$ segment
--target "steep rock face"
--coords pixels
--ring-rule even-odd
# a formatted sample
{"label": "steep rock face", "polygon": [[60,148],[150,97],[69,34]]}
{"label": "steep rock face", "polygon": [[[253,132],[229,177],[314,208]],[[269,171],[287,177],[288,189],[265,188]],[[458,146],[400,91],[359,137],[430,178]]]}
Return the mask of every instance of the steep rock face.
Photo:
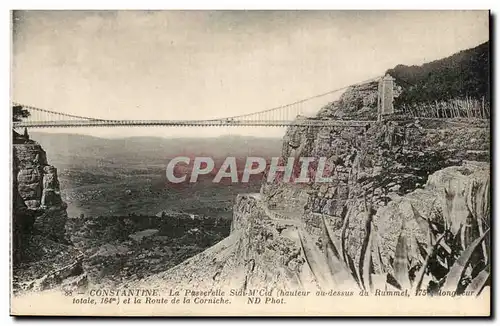
{"label": "steep rock face", "polygon": [[[318,113],[318,117],[325,118],[341,118],[356,119],[371,120],[377,118],[378,92],[378,88],[379,86],[377,81],[351,86],[342,94],[339,100],[331,103],[322,108]],[[394,93],[394,97],[398,97],[401,94],[402,90],[401,86],[395,84]]]}
{"label": "steep rock face", "polygon": [[[178,266],[160,275],[144,280],[148,284],[192,284],[203,287],[219,286],[231,280],[238,286],[255,285],[293,287],[305,287],[309,284],[314,285],[298,235],[300,231],[312,238],[310,245],[321,248],[324,231],[321,224],[324,219],[336,236],[340,237],[341,229],[347,218],[346,247],[357,262],[365,229],[366,206],[371,207],[375,213],[373,220],[377,244],[381,251],[382,260],[374,263],[375,271],[390,270],[390,261],[394,256],[397,238],[401,231],[411,240],[409,256],[418,254],[416,241],[425,241],[425,236],[415,221],[413,207],[425,216],[433,219],[443,215],[463,221],[472,216],[476,218],[489,209],[489,127],[482,123],[473,124],[458,120],[449,121],[420,120],[394,116],[385,121],[372,122],[365,127],[290,127],[283,138],[282,159],[305,157],[326,157],[327,175],[333,179],[325,183],[296,184],[276,181],[263,183],[259,196],[239,196],[235,206],[232,232],[229,238]],[[315,119],[354,118],[376,108],[376,84],[370,84],[350,89],[340,100],[322,109]],[[292,268],[283,252],[293,253]],[[451,193],[455,194],[452,205],[445,198]],[[247,267],[248,261],[252,261],[251,268]]]}
{"label": "steep rock face", "polygon": [[[270,208],[268,202],[259,194],[240,194],[236,199],[233,212],[233,222],[230,236],[208,249],[165,272],[131,283],[125,284],[126,287],[142,287],[190,289],[252,289],[317,290],[317,284],[304,254],[304,246],[315,246],[321,250],[323,233],[307,219],[301,219],[301,214],[294,215],[282,210]],[[487,189],[477,190],[489,184],[489,167],[487,163],[466,162],[462,165],[450,167],[440,170],[429,176],[427,183],[421,188],[401,196],[394,194],[390,203],[380,208],[373,220],[377,243],[381,248],[381,262],[374,262],[375,272],[380,272],[382,264],[386,272],[391,270],[389,260],[393,259],[398,235],[402,227],[410,241],[409,254],[417,254],[417,241],[425,241],[425,237],[414,219],[412,206],[425,216],[432,217],[435,209],[441,209],[440,203],[445,203],[443,190],[451,184],[456,192],[461,194],[449,212],[449,216],[461,216],[470,211],[465,208],[472,204],[477,209],[490,206],[483,199]],[[363,209],[353,206],[350,216],[352,225],[347,232],[348,247],[353,246],[359,248],[356,242],[362,237]],[[308,234],[309,243],[301,243],[300,234]],[[334,227],[336,236],[340,236],[339,229]],[[313,217],[320,218],[321,214],[313,213]]]}
{"label": "steep rock face", "polygon": [[233,289],[268,288],[293,289],[298,289],[303,287],[300,282],[307,279],[314,287],[314,282],[308,269],[304,267],[305,260],[301,252],[298,231],[302,227],[294,221],[280,219],[276,214],[272,214],[261,199],[259,194],[247,194],[237,196],[234,208],[234,217],[230,236],[212,247],[167,271],[126,286],[143,286],[165,288],[166,284],[181,289],[208,289],[212,288]]}
{"label": "steep rock face", "polygon": [[82,270],[82,254],[68,242],[65,227],[67,220],[66,205],[62,200],[60,194],[56,168],[47,163],[46,153],[38,143],[28,139],[13,144],[13,206],[12,210],[13,240],[13,289],[15,293],[26,291],[38,291],[48,289],[62,284],[81,285],[87,282]]}
{"label": "steep rock face", "polygon": [[[358,256],[364,233],[365,204],[370,204],[382,223],[381,228],[386,230],[385,222],[390,226],[398,225],[401,229],[403,220],[401,212],[385,217],[384,209],[396,198],[400,198],[424,186],[431,174],[450,166],[459,166],[468,161],[489,161],[489,129],[486,123],[471,124],[458,120],[422,120],[395,115],[384,121],[372,122],[365,127],[331,127],[293,126],[288,129],[283,140],[282,159],[305,157],[326,158],[326,174],[332,177],[331,182],[302,184],[284,183],[277,181],[264,183],[261,190],[264,200],[274,209],[284,212],[295,212],[287,215],[303,222],[307,231],[311,234],[319,237],[322,232],[321,224],[324,217],[338,236],[345,219],[349,219],[347,245],[353,258]],[[345,119],[357,118],[370,108],[376,110],[376,82],[352,87],[336,102],[321,110],[316,119],[333,119],[340,114]],[[381,246],[387,251],[383,253],[386,257],[393,255],[393,239]],[[489,182],[489,169],[479,173],[486,177],[477,182],[476,187],[482,187]],[[382,242],[398,235],[399,231],[393,230]],[[450,184],[447,190],[455,192],[456,184]],[[410,233],[412,225],[408,223],[405,227]],[[434,194],[436,199],[440,194]],[[436,204],[436,209],[442,209]]]}
{"label": "steep rock face", "polygon": [[12,209],[13,219],[12,228],[13,232],[12,236],[13,242],[13,261],[15,265],[22,260],[22,250],[23,246],[26,241],[26,235],[31,233],[34,222],[34,215],[32,211],[28,209],[18,190],[18,184],[17,180],[18,166],[17,159],[14,155],[13,163],[12,188],[12,196],[13,202]]}
{"label": "steep rock face", "polygon": [[126,281],[138,280],[164,271],[201,252],[229,235],[230,221],[224,218],[219,219],[207,216],[176,212],[163,211],[156,216],[106,216],[73,218],[68,221],[68,232],[73,243],[83,254],[83,267],[90,283],[101,286],[117,286]]}
{"label": "steep rock face", "polygon": [[[364,232],[363,214],[365,202],[372,204],[372,208],[377,211],[390,203],[395,196],[403,196],[425,185],[430,174],[449,166],[459,165],[468,160],[487,160],[489,147],[489,130],[485,128],[468,128],[449,126],[442,128],[431,128],[424,122],[393,120],[395,121],[376,122],[365,128],[351,127],[345,128],[335,127],[323,128],[303,127],[290,128],[285,136],[282,154],[284,159],[291,157],[325,157],[327,161],[327,174],[332,177],[332,182],[303,185],[275,182],[263,184],[262,195],[271,206],[282,211],[295,211],[294,216],[305,223],[307,231],[318,236],[322,233],[321,226],[322,217],[326,218],[338,233],[346,217],[350,220],[349,228],[352,235],[347,242],[353,256],[358,254]],[[401,224],[401,218],[397,214],[386,219],[393,225]],[[393,252],[389,251],[384,254],[389,257]]]}
{"label": "steep rock face", "polygon": [[[489,219],[482,220],[483,217],[489,217],[489,209],[491,205],[489,198],[490,170],[489,164],[485,162],[465,162],[460,166],[454,166],[445,168],[430,175],[424,187],[416,190],[404,196],[400,196],[396,194],[391,194],[391,200],[387,205],[380,208],[374,217],[374,221],[380,241],[383,262],[386,267],[390,267],[389,261],[391,253],[395,251],[399,231],[404,228],[407,237],[410,241],[410,252],[416,260],[418,253],[417,240],[422,243],[427,242],[427,236],[419,227],[414,217],[414,209],[423,216],[432,220],[442,218],[452,227],[452,231],[456,232],[459,225],[465,226],[468,218],[478,219],[487,224],[482,226],[484,230],[489,228]],[[451,193],[453,197],[453,202],[446,199]]]}
{"label": "steep rock face", "polygon": [[45,151],[41,147],[38,143],[32,141],[25,144],[14,144],[14,182],[17,186],[17,192],[22,199],[23,203],[35,218],[33,227],[38,231],[56,241],[66,241],[65,232],[65,226],[67,218],[66,210],[67,206],[62,200],[60,194],[56,168],[52,166],[48,165]]}

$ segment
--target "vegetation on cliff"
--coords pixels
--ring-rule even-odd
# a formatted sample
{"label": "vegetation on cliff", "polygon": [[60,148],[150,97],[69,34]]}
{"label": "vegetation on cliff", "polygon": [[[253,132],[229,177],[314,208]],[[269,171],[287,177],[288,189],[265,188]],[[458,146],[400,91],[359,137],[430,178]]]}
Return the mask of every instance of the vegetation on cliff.
{"label": "vegetation on cliff", "polygon": [[[394,106],[397,113],[418,117],[449,118],[457,117],[478,118],[490,118],[490,78],[489,41],[474,48],[461,51],[451,56],[420,65],[409,66],[401,64],[385,72],[395,78],[394,99]],[[318,118],[353,119],[362,120],[377,120],[378,82],[371,82],[363,84],[350,86],[342,95],[338,101],[331,102],[319,111]]]}
{"label": "vegetation on cliff", "polygon": [[490,81],[489,72],[490,68],[489,55],[489,41],[474,48],[461,51],[451,56],[424,64],[420,66],[413,66],[399,65],[385,72],[395,78],[396,83],[402,87],[403,91],[401,95],[395,99],[395,106],[398,107],[405,105],[410,106],[415,104],[428,103],[433,103],[437,101],[456,99],[465,99],[469,98],[489,101],[489,89]]}
{"label": "vegetation on cliff", "polygon": [[[409,295],[421,296],[430,295],[439,295],[446,290],[452,295],[479,295],[486,286],[490,286],[490,250],[488,214],[490,205],[487,188],[482,187],[474,201],[472,210],[464,225],[455,220],[451,210],[443,212],[440,219],[424,217],[419,211],[412,206],[414,218],[423,232],[428,236],[427,244],[417,241],[420,254],[418,259],[412,259],[409,250],[411,240],[407,236],[403,226],[399,234],[394,254],[390,259],[388,267],[382,263],[381,250],[377,242],[379,238],[372,223],[375,212],[370,205],[365,205],[365,230],[358,261],[350,255],[346,247],[346,238],[349,221],[349,216],[345,215],[339,247],[336,237],[323,217],[323,226],[322,251],[315,245],[306,233],[300,232],[301,247],[307,262],[320,288],[327,290],[331,288],[358,288],[369,293],[386,289],[409,291]],[[446,206],[452,207],[455,194],[446,191]],[[378,262],[379,270],[375,273],[374,260]]]}

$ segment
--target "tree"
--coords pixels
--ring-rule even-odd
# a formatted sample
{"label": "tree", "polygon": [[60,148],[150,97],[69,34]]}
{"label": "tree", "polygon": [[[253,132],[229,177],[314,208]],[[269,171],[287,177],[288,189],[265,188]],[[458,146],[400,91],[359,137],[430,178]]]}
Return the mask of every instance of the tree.
{"label": "tree", "polygon": [[486,42],[476,47],[471,49],[461,51],[451,56],[424,64],[420,66],[411,66],[399,65],[391,69],[386,72],[396,79],[396,83],[403,87],[403,91],[401,95],[395,99],[395,106],[406,105],[416,105],[426,103],[432,103],[436,101],[445,101],[457,98],[474,98],[480,101],[482,98],[489,99],[490,77],[490,58],[489,42]]}
{"label": "tree", "polygon": [[13,106],[13,112],[12,114],[13,122],[18,122],[22,121],[23,118],[26,118],[30,116],[30,112],[26,109],[19,105],[15,105],[17,106]]}

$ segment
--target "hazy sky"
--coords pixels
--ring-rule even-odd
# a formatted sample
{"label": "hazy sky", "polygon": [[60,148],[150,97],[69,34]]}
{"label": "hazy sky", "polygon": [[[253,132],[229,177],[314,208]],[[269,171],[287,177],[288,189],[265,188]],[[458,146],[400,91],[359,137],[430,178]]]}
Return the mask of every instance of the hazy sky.
{"label": "hazy sky", "polygon": [[[291,102],[383,74],[385,70],[399,64],[419,64],[444,57],[460,50],[470,48],[488,40],[488,11],[426,11],[386,12],[364,11],[177,11],[16,11],[13,23],[13,44],[12,97],[14,101],[67,113],[107,119],[192,119],[215,118],[253,112]],[[282,135],[283,129],[155,128],[92,128],[71,131],[109,137],[139,135],[176,136],[219,135],[231,130],[233,134]]]}

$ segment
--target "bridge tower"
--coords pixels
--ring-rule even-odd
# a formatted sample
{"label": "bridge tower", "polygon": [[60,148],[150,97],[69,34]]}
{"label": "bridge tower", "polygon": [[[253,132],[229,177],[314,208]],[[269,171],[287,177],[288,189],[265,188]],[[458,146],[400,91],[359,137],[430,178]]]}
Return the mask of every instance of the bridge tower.
{"label": "bridge tower", "polygon": [[394,78],[387,74],[379,81],[378,90],[378,119],[379,121],[383,120],[384,116],[394,113],[394,107],[393,103],[394,97]]}

